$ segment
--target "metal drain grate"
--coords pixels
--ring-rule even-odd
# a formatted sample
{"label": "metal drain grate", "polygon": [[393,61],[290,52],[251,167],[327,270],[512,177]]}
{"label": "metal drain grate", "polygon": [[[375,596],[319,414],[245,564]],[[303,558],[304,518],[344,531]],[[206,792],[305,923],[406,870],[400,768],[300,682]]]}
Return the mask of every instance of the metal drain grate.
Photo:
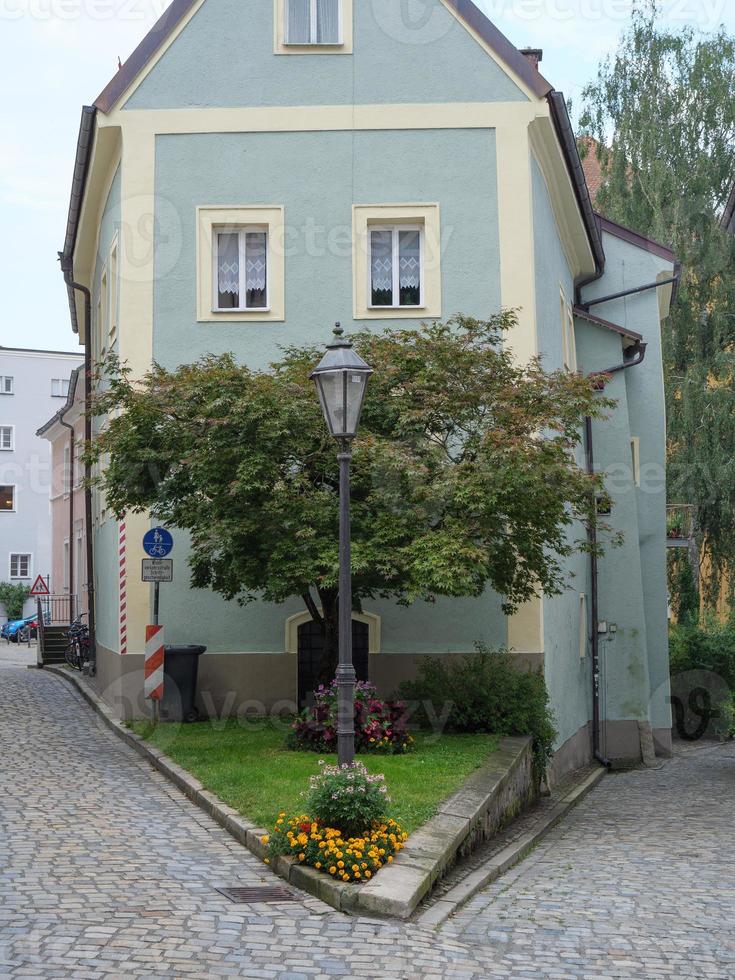
{"label": "metal drain grate", "polygon": [[277,886],[250,886],[244,887],[216,888],[216,890],[235,903],[250,903],[261,902],[270,903],[298,901],[297,896],[288,888]]}

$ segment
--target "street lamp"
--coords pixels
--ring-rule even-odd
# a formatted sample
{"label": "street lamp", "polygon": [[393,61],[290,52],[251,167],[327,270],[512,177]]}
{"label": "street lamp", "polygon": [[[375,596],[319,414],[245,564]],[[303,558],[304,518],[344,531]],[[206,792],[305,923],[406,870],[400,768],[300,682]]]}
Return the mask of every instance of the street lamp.
{"label": "street lamp", "polygon": [[372,370],[353,349],[351,343],[343,337],[341,325],[337,323],[334,330],[335,339],[328,345],[325,355],[310,376],[315,382],[325,420],[330,433],[339,443],[338,459],[340,472],[339,493],[339,652],[336,676],[338,691],[338,765],[352,765],[354,761],[355,740],[354,735],[354,688],[356,676],[352,659],[352,612],[350,514],[350,477],[351,441],[356,435],[368,382]]}

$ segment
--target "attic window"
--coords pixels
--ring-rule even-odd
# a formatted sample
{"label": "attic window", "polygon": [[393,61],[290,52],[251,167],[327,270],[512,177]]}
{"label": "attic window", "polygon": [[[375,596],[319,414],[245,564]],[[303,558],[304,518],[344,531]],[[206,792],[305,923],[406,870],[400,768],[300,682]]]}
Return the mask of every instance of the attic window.
{"label": "attic window", "polygon": [[341,45],[341,0],[285,0],[285,44],[324,45]]}

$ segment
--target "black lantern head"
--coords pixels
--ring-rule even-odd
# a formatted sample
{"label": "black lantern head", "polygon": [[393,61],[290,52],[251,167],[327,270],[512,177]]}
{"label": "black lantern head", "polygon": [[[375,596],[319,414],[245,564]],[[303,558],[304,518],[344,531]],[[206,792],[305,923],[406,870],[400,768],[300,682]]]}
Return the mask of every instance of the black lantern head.
{"label": "black lantern head", "polygon": [[373,372],[363,359],[354,351],[350,342],[344,338],[341,326],[337,323],[334,330],[335,338],[327,347],[325,355],[309,377],[315,381],[324,417],[331,435],[339,439],[352,439],[356,434],[364,401],[368,379]]}

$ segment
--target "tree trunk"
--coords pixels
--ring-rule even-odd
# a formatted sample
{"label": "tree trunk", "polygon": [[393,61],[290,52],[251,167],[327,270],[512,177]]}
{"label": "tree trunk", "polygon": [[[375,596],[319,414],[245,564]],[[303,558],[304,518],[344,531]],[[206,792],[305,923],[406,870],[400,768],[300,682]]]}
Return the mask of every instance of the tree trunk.
{"label": "tree trunk", "polygon": [[338,610],[338,599],[336,590],[326,590],[319,593],[322,605],[323,615],[320,623],[323,637],[323,649],[319,672],[319,683],[329,685],[335,678],[338,661],[338,645],[339,633]]}

